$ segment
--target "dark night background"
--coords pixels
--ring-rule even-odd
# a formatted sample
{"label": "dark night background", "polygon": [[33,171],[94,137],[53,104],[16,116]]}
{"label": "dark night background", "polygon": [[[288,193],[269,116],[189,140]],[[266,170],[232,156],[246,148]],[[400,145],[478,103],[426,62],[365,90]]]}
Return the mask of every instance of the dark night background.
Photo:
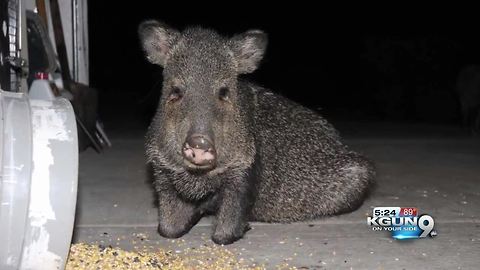
{"label": "dark night background", "polygon": [[273,9],[260,10],[247,4],[228,7],[222,11],[212,10],[204,11],[191,7],[191,12],[185,12],[187,3],[182,7],[166,7],[162,1],[129,4],[114,6],[106,1],[89,1],[90,66],[91,72],[90,84],[100,90],[100,115],[108,123],[109,119],[133,118],[146,125],[154,112],[161,86],[161,68],[148,63],[143,56],[137,35],[137,26],[142,20],[156,18],[178,29],[191,25],[200,25],[213,28],[228,36],[253,28],[261,29],[269,34],[269,44],[266,56],[260,68],[250,77],[260,84],[314,109],[318,109],[330,120],[439,123],[461,126],[458,101],[454,88],[456,78],[460,69],[469,64],[480,63],[479,35],[474,23],[463,17],[423,11],[379,11],[361,12],[353,7],[348,11],[323,7],[306,7],[298,10],[292,9],[281,12]]}

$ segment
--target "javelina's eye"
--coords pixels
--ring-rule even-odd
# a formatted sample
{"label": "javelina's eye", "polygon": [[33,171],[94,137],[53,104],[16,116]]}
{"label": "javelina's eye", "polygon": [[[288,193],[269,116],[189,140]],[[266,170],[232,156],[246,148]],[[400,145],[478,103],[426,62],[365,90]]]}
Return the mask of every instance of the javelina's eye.
{"label": "javelina's eye", "polygon": [[229,92],[230,92],[228,88],[227,87],[223,87],[219,89],[218,94],[220,100],[224,101],[228,101],[229,99]]}
{"label": "javelina's eye", "polygon": [[173,87],[170,92],[168,98],[168,102],[174,102],[179,100],[183,97],[183,93],[181,89],[177,87]]}

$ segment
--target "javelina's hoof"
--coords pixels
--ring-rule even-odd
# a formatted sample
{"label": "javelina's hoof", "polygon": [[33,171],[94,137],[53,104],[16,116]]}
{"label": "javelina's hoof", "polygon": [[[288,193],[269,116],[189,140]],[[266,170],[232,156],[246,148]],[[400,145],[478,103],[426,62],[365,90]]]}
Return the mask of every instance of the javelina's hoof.
{"label": "javelina's hoof", "polygon": [[217,244],[223,245],[227,245],[232,243],[238,240],[243,237],[244,234],[251,229],[250,224],[246,223],[243,230],[239,230],[236,232],[231,233],[227,233],[224,231],[216,229],[215,233],[212,236],[212,241]]}
{"label": "javelina's hoof", "polygon": [[217,244],[222,245],[227,245],[232,243],[240,239],[244,235],[222,235],[214,234],[212,237],[212,241]]}
{"label": "javelina's hoof", "polygon": [[178,238],[182,236],[188,232],[188,230],[175,228],[171,226],[165,225],[161,223],[158,226],[157,230],[159,234],[163,237],[168,238]]}

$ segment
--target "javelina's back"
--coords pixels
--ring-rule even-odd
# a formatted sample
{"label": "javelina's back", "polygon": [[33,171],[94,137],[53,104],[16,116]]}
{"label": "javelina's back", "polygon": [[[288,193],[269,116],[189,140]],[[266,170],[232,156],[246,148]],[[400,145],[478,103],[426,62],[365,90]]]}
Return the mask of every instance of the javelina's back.
{"label": "javelina's back", "polygon": [[256,97],[255,123],[257,156],[255,164],[255,171],[257,178],[257,198],[253,208],[252,220],[272,222],[285,222],[311,219],[322,216],[346,212],[356,209],[362,202],[375,175],[373,166],[367,159],[347,149],[340,140],[337,132],[328,122],[315,112],[270,91],[249,85],[250,89],[255,89]]}

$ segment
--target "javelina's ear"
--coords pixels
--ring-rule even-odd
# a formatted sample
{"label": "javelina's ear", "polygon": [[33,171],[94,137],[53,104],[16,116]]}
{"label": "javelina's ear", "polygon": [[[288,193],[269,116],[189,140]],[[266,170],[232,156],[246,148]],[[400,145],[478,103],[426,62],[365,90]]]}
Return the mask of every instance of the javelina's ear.
{"label": "javelina's ear", "polygon": [[231,48],[234,54],[237,64],[239,74],[250,73],[257,69],[265,53],[268,41],[267,34],[260,30],[251,30],[244,33],[235,36],[230,40],[231,44]]}
{"label": "javelina's ear", "polygon": [[139,26],[138,31],[141,42],[147,58],[151,63],[160,65],[161,66],[165,66],[170,51],[174,45],[180,33],[173,29],[162,23],[155,20],[148,20],[143,22]]}

